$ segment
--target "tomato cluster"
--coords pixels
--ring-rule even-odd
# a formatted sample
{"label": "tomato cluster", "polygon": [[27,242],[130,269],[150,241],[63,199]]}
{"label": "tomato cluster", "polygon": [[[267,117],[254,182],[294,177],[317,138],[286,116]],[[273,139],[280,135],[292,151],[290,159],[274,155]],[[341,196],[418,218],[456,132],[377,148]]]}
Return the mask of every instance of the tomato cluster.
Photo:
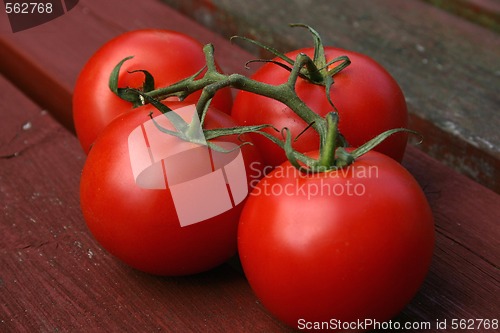
{"label": "tomato cluster", "polygon": [[[159,30],[138,30],[121,35],[103,46],[86,64],[75,87],[73,111],[76,130],[83,148],[88,154],[81,178],[81,207],[88,228],[102,246],[126,264],[148,273],[168,276],[194,274],[214,268],[238,253],[248,282],[264,306],[279,319],[296,329],[301,321],[312,322],[371,320],[384,321],[391,319],[411,300],[424,280],[431,261],[434,243],[433,217],[423,192],[409,172],[400,164],[407,142],[406,132],[400,131],[379,145],[379,139],[370,140],[386,130],[407,127],[407,111],[403,93],[389,73],[371,58],[354,52],[320,45],[287,53],[265,64],[249,78],[223,75],[199,42],[179,32]],[[308,70],[316,65],[318,49],[322,51],[317,72],[328,78],[312,82],[305,66],[292,81],[299,58],[308,60]],[[293,81],[290,91],[295,103],[284,100],[280,91],[259,88],[284,86]],[[350,65],[333,74],[331,70],[339,57],[349,58]],[[116,91],[131,93],[142,103],[134,105]],[[186,223],[184,214],[205,217]],[[180,213],[180,199],[188,203],[187,213]],[[228,86],[237,89],[234,104]],[[113,88],[110,79],[112,71],[119,89]],[[200,92],[206,86],[219,88]]]}

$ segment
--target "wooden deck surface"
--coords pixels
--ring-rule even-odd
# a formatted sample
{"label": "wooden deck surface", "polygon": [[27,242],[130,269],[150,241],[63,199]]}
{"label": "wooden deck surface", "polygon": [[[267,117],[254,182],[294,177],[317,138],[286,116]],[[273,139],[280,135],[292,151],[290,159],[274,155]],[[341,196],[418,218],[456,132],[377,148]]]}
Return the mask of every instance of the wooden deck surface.
{"label": "wooden deck surface", "polygon": [[[71,130],[71,94],[78,72],[91,54],[108,39],[128,30],[147,27],[176,29],[187,33],[204,42],[214,42],[217,54],[228,54],[218,60],[226,72],[244,72],[243,63],[254,56],[231,44],[224,38],[155,0],[134,1],[130,0],[82,1],[68,14],[42,26],[14,34],[9,31],[4,14],[0,13],[0,260],[0,332],[292,332],[271,316],[257,300],[235,262],[231,262],[209,272],[195,276],[174,278],[156,277],[136,271],[122,264],[100,247],[87,230],[80,211],[78,194],[79,178],[85,156]],[[499,319],[500,269],[500,196],[414,147],[409,147],[403,163],[420,183],[432,207],[436,222],[437,240],[435,254],[429,275],[418,294],[396,319],[402,322],[431,322],[447,320],[447,330],[433,328],[431,332],[450,332],[451,320]],[[492,330],[478,329],[473,332],[492,332]],[[425,332],[417,329],[408,332]]]}

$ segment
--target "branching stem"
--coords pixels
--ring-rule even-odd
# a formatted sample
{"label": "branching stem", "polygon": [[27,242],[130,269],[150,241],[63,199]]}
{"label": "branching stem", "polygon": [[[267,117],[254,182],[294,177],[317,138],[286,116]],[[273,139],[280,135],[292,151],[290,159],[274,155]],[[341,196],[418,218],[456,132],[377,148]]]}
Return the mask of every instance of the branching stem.
{"label": "branching stem", "polygon": [[[272,125],[248,126],[215,130],[205,130],[205,135],[214,138],[224,135],[239,134],[250,132],[257,133],[264,136],[284,149],[289,161],[301,170],[305,168],[311,171],[320,172],[335,168],[344,167],[394,133],[408,130],[400,129],[388,131],[352,152],[345,151],[343,137],[338,131],[338,116],[337,111],[330,98],[330,89],[334,82],[333,76],[349,65],[350,61],[348,57],[342,56],[327,62],[323,45],[319,34],[309,26],[301,24],[295,24],[291,26],[307,28],[313,36],[314,42],[314,55],[312,60],[306,53],[299,53],[294,60],[274,49],[252,40],[246,38],[242,38],[266,49],[274,54],[288,65],[283,65],[291,72],[286,82],[275,85],[258,81],[240,74],[224,74],[219,71],[215,63],[214,48],[212,44],[205,45],[203,49],[206,65],[195,74],[169,86],[152,90],[155,81],[147,71],[143,71],[147,80],[148,84],[144,86],[142,91],[117,87],[119,69],[130,57],[124,59],[115,67],[110,78],[110,89],[122,98],[138,105],[146,103],[152,103],[170,118],[176,121],[176,129],[183,133],[178,133],[178,137],[184,137],[188,140],[192,136],[191,132],[203,125],[211,101],[218,91],[225,88],[233,88],[267,97],[283,103],[302,119],[319,134],[319,158],[316,160],[292,149],[292,140],[289,129],[282,129],[283,141],[262,129],[273,127]],[[303,100],[296,94],[296,85],[299,79],[325,87],[325,95],[332,107],[332,111],[324,118],[309,108]],[[171,97],[176,97],[183,101],[190,94],[202,90],[196,106],[198,117],[188,124],[172,115],[168,115],[170,110],[159,101]],[[328,69],[337,62],[341,63],[332,68]]]}

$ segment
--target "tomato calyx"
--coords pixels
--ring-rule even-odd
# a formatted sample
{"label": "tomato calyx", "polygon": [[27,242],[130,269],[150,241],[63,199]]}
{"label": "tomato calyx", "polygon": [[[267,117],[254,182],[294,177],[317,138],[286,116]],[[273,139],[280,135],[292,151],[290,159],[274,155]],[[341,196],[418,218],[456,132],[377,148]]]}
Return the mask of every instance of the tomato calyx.
{"label": "tomato calyx", "polygon": [[[334,83],[334,76],[345,68],[349,66],[351,62],[348,56],[340,56],[328,62],[325,53],[325,49],[320,34],[314,29],[308,25],[300,23],[294,23],[289,25],[291,27],[300,27],[308,29],[313,38],[314,44],[314,51],[313,58],[307,57],[298,74],[299,77],[313,84],[324,86],[327,99],[334,109],[336,109],[330,97],[330,92],[331,88]],[[269,52],[285,63],[273,60],[266,60],[260,59],[247,62],[247,64],[254,62],[263,62],[272,63],[285,69],[292,73],[296,61],[287,56],[283,53],[258,41],[241,36],[234,36],[230,39],[241,39],[258,46]]]}
{"label": "tomato calyx", "polygon": [[[119,88],[118,85],[119,75],[121,68],[125,62],[133,58],[133,56],[128,56],[120,61],[114,68],[110,76],[108,85],[111,91],[120,98],[133,104],[133,107],[137,107],[143,104],[143,101],[138,94],[132,92],[127,88]],[[140,72],[142,72],[145,77],[141,90],[146,93],[154,90],[155,82],[153,75],[145,70],[136,70],[132,71],[128,71],[129,74]]]}
{"label": "tomato calyx", "polygon": [[[307,62],[305,67],[301,69],[299,76],[314,84],[322,85],[326,87],[333,85],[333,76],[349,66],[351,62],[348,56],[340,56],[328,62],[326,58],[323,43],[318,32],[308,25],[300,23],[289,24],[292,27],[300,27],[308,29],[311,34],[312,34],[314,42],[314,52],[313,59]],[[294,65],[295,61],[278,50],[264,44],[258,41],[242,36],[233,36],[230,40],[241,39],[256,45],[264,49],[285,62],[284,63],[273,60],[258,59],[249,61],[247,64],[254,62],[266,62],[273,63],[291,72]],[[332,66],[337,63],[339,63],[337,66]]]}
{"label": "tomato calyx", "polygon": [[[131,88],[127,88],[123,91],[128,95],[134,95],[139,96],[143,103],[149,103],[166,116],[173,126],[175,130],[168,129],[159,124],[153,116],[152,111],[149,115],[155,126],[158,130],[166,134],[174,136],[182,140],[201,145],[206,145],[214,151],[223,152],[230,152],[233,150],[227,150],[209,141],[224,136],[235,135],[239,136],[246,133],[251,133],[259,132],[266,128],[273,128],[272,125],[265,124],[250,126],[239,126],[224,128],[204,129],[203,125],[209,104],[206,105],[201,117],[193,116],[190,122],[187,122],[180,116],[170,108],[156,99],[139,90]],[[235,149],[245,145],[251,144],[251,142],[243,141]]]}
{"label": "tomato calyx", "polygon": [[318,159],[313,159],[305,154],[299,153],[292,148],[292,141],[289,130],[285,128],[284,131],[286,133],[283,148],[290,163],[299,170],[309,173],[318,173],[347,167],[353,163],[360,157],[373,149],[379,144],[392,135],[399,132],[405,132],[418,135],[418,132],[404,128],[397,128],[388,130],[382,133],[360,146],[351,150],[347,150],[345,142],[339,139],[340,134],[338,127],[339,115],[335,112],[330,112],[325,117],[327,128],[325,144],[320,149]]}

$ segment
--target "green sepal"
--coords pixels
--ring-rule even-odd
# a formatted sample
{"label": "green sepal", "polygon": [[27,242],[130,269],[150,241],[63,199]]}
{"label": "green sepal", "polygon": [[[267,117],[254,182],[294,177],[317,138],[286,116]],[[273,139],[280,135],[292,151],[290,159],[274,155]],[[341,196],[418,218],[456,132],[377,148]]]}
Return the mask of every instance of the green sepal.
{"label": "green sepal", "polygon": [[283,53],[273,48],[255,40],[253,40],[249,38],[241,36],[233,36],[229,39],[232,41],[234,39],[238,38],[246,41],[258,46],[271,53],[277,57],[283,60],[289,64],[293,66],[294,62],[294,60],[290,58]]}
{"label": "green sepal", "polygon": [[164,115],[168,118],[178,132],[182,133],[186,133],[189,127],[188,123],[181,117],[176,113],[172,111],[169,107],[162,103],[158,100],[136,89],[128,88],[126,89],[130,91],[137,95],[146,102],[150,103]]}
{"label": "green sepal", "polygon": [[[120,61],[113,69],[110,76],[108,85],[111,91],[119,97],[124,100],[132,103],[134,108],[142,105],[143,103],[141,99],[138,94],[137,94],[129,88],[122,88],[118,87],[119,74],[122,67],[125,62],[133,58],[133,56],[128,56]],[[144,70],[137,70],[133,71],[129,71],[128,73],[142,72],[145,76],[145,80],[141,89],[145,92],[153,91],[155,87],[154,78],[148,71]]]}
{"label": "green sepal", "polygon": [[314,50],[313,61],[317,66],[319,68],[325,68],[326,64],[326,58],[322,41],[320,36],[318,32],[308,25],[300,23],[293,23],[288,25],[291,27],[300,27],[308,29],[311,34],[312,34],[314,43]]}
{"label": "green sepal", "polygon": [[262,125],[248,126],[238,126],[226,128],[222,128],[208,129],[204,130],[204,133],[206,140],[209,140],[224,136],[233,135],[239,135],[248,133],[252,133],[260,131],[266,128],[275,128],[271,125],[267,124]]}
{"label": "green sepal", "polygon": [[145,76],[145,80],[142,87],[142,91],[146,93],[154,90],[155,88],[155,81],[153,76],[152,75],[152,74],[145,70],[136,70],[132,71],[128,71],[129,75],[130,74],[138,72],[142,72]]}
{"label": "green sepal", "polygon": [[367,153],[369,151],[373,149],[385,140],[390,136],[396,133],[400,132],[404,132],[416,135],[421,136],[419,132],[412,130],[404,128],[394,128],[396,129],[391,129],[384,132],[355,149],[350,153],[354,159],[356,159]]}

